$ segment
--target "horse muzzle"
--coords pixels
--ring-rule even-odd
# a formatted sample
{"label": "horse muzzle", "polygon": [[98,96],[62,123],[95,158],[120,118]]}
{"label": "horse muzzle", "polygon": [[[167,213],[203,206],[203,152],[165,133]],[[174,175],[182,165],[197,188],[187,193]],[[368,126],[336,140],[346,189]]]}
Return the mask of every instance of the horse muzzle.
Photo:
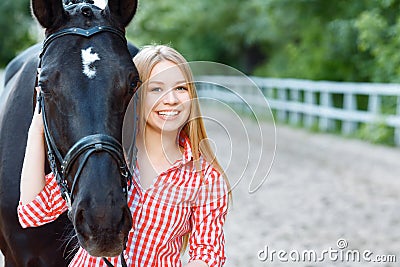
{"label": "horse muzzle", "polygon": [[110,209],[110,206],[94,205],[89,208],[89,203],[83,203],[83,201],[77,201],[75,210],[73,206],[71,213],[76,234],[80,244],[91,256],[100,257],[114,257],[120,255],[125,248],[129,232],[132,227],[132,219],[131,214],[127,205],[121,205],[119,208],[115,206]]}

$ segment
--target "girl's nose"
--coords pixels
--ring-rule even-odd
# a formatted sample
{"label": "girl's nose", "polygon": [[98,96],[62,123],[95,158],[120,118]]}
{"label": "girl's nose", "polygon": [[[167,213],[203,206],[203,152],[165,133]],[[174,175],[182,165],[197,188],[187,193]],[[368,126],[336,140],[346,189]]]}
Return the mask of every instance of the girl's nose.
{"label": "girl's nose", "polygon": [[166,104],[175,104],[179,102],[179,100],[176,94],[175,90],[171,89],[170,91],[169,89],[163,97],[163,103]]}

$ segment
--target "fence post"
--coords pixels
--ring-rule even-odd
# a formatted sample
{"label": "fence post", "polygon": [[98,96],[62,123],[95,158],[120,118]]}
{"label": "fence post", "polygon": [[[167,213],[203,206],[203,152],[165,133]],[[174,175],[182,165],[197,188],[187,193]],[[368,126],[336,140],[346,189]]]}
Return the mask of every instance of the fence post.
{"label": "fence post", "polygon": [[[290,102],[292,102],[299,103],[300,99],[300,90],[297,88],[293,88],[290,90],[289,88],[289,94]],[[298,125],[300,120],[300,116],[299,112],[295,111],[290,111],[289,116],[289,123],[292,125]]]}
{"label": "fence post", "polygon": [[274,97],[273,92],[273,88],[271,87],[265,86],[260,87],[262,88],[263,93],[267,100],[275,98]]}
{"label": "fence post", "polygon": [[[277,112],[277,117],[278,121],[282,122],[286,122],[287,118],[287,114],[286,110],[282,109],[278,109]],[[286,92],[286,88],[277,88],[278,92],[278,97],[279,101],[284,102],[288,101],[287,100]]]}
{"label": "fence post", "polygon": [[[400,125],[398,125],[395,127],[394,136],[394,141],[396,146],[400,146]],[[396,113],[398,118],[400,118],[400,95],[397,95],[397,106],[396,110],[397,109]]]}
{"label": "fence post", "polygon": [[369,94],[368,105],[368,111],[373,114],[376,115],[380,114],[381,110],[381,105],[380,98],[378,94],[371,94],[370,96]]}
{"label": "fence post", "polygon": [[[312,107],[317,104],[315,94],[312,90],[308,91],[308,90],[304,92],[305,96],[305,102],[308,107]],[[304,118],[304,123],[305,127],[309,129],[312,128],[315,122],[316,118],[315,116],[309,113],[305,113]]]}
{"label": "fence post", "polygon": [[[343,102],[344,100],[343,106],[346,111],[355,111],[357,108],[356,98],[354,94],[350,93],[346,93],[345,92]],[[352,120],[344,120],[342,124],[342,133],[345,135],[349,135],[355,132],[357,128],[357,122],[355,122]]]}
{"label": "fence post", "polygon": [[[333,127],[333,123],[326,112],[322,112],[320,115],[319,126],[320,130],[323,131],[327,131],[332,129]],[[332,97],[329,91],[324,91],[322,92],[321,93],[321,101],[320,101],[322,109],[323,108],[331,108],[332,106]]]}

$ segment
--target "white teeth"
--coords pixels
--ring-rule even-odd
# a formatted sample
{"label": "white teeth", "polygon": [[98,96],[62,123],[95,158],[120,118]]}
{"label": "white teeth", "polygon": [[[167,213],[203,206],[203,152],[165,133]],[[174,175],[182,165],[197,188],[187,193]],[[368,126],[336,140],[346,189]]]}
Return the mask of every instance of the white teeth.
{"label": "white teeth", "polygon": [[159,111],[158,114],[160,115],[169,116],[173,116],[178,114],[178,112],[176,111]]}

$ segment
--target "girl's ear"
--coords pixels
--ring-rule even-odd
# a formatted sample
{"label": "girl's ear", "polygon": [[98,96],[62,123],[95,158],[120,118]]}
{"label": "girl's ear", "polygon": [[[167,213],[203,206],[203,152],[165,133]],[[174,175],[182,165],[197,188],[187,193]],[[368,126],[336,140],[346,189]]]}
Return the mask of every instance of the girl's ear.
{"label": "girl's ear", "polygon": [[105,9],[110,15],[124,27],[125,27],[129,24],[136,12],[137,8],[137,1],[135,0],[108,0],[108,3]]}
{"label": "girl's ear", "polygon": [[45,28],[49,28],[54,27],[60,23],[68,17],[63,7],[62,0],[31,0],[31,7],[33,14],[41,25]]}

